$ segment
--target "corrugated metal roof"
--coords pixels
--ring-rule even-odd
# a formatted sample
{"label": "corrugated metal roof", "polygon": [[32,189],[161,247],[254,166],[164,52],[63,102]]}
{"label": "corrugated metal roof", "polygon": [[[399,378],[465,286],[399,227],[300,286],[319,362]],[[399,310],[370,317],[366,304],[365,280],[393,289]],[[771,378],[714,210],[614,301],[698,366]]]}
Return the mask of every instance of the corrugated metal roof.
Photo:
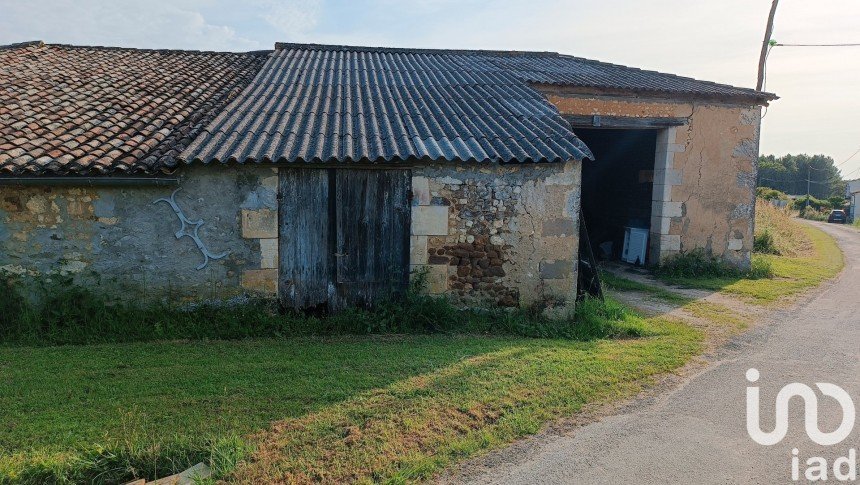
{"label": "corrugated metal roof", "polygon": [[471,63],[460,55],[447,53],[365,50],[345,50],[299,46],[277,49],[249,87],[179,156],[186,161],[356,162],[401,161],[406,159],[519,162],[581,159],[592,155],[559,114],[539,93],[504,68]]}
{"label": "corrugated metal roof", "polygon": [[730,96],[756,102],[775,97],[766,93],[551,53],[374,48],[293,44],[280,44],[250,86],[179,156],[185,161],[220,162],[389,162],[410,159],[472,161],[527,162],[593,158],[586,146],[576,137],[554,107],[530,84],[586,86],[707,96]]}

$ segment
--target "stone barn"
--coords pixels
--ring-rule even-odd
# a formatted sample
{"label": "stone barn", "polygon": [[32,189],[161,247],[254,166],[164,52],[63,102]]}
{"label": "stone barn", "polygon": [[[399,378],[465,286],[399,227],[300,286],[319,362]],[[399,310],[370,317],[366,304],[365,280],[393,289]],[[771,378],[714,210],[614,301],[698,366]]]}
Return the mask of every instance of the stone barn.
{"label": "stone barn", "polygon": [[648,233],[646,265],[699,247],[742,266],[750,263],[760,107],[776,97],[770,94],[551,53],[404,49],[278,44],[272,52],[229,53],[64,46],[36,42],[0,47],[0,272],[11,279],[65,276],[117,297],[181,300],[227,299],[250,293],[277,298],[287,307],[332,309],[367,304],[405,288],[411,274],[422,273],[430,293],[447,294],[466,304],[526,305],[544,301],[573,303],[577,295],[581,213],[585,214],[592,243],[610,258],[618,257],[627,227]]}

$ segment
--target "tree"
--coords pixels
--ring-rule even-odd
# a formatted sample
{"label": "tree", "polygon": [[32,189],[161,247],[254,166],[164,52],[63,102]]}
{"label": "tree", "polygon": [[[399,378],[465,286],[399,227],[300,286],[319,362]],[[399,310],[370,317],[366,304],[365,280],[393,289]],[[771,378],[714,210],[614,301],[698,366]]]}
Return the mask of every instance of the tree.
{"label": "tree", "polygon": [[810,194],[819,199],[825,199],[835,196],[845,196],[845,181],[841,180],[839,171],[835,166],[835,162],[831,157],[824,155],[808,155],[804,154],[794,155],[789,154],[782,157],[776,157],[772,155],[759,157],[758,185],[773,188],[794,195],[806,195],[808,189]]}

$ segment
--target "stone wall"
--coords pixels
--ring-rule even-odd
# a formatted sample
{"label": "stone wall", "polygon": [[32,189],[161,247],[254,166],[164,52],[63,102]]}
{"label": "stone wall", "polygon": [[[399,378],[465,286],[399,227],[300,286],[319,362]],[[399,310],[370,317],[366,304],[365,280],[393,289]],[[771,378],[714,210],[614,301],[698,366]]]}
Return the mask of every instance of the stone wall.
{"label": "stone wall", "polygon": [[580,162],[570,162],[563,164],[519,164],[503,165],[436,164],[414,168],[413,173],[413,197],[411,262],[413,269],[427,273],[429,292],[450,294],[465,304],[528,305],[537,302],[574,302],[576,293]]}
{"label": "stone wall", "polygon": [[[194,167],[181,171],[175,201],[188,221],[201,221],[199,240],[212,255],[228,254],[197,269],[206,258],[191,238],[174,236],[182,226],[169,203],[157,199],[169,198],[176,187],[124,187],[0,186],[0,272],[21,277],[69,276],[120,297],[154,299],[225,299],[248,293],[276,296],[278,276],[278,239],[277,168],[258,166]],[[429,292],[450,294],[465,304],[522,305],[544,300],[574,302],[576,291],[580,162],[513,165],[443,164],[419,165],[413,168],[413,187],[411,269],[427,272]]]}
{"label": "stone wall", "polygon": [[276,228],[272,215],[276,213],[276,172],[270,167],[195,167],[182,171],[175,201],[189,221],[204,221],[198,232],[201,241],[212,255],[229,254],[198,269],[205,257],[190,237],[174,237],[182,223],[167,202],[154,202],[161,198],[169,198],[176,187],[126,187],[0,186],[0,272],[23,277],[71,276],[88,284],[98,284],[103,291],[130,298],[223,299],[250,291],[271,294],[275,293],[277,257]]}
{"label": "stone wall", "polygon": [[754,205],[761,107],[711,101],[684,101],[660,99],[650,99],[569,93],[548,88],[546,96],[563,114],[629,117],[680,118],[685,120],[685,125],[661,130],[658,137],[655,159],[654,185],[650,248],[652,261],[664,260],[672,255],[698,248],[743,267],[749,266],[753,243]]}

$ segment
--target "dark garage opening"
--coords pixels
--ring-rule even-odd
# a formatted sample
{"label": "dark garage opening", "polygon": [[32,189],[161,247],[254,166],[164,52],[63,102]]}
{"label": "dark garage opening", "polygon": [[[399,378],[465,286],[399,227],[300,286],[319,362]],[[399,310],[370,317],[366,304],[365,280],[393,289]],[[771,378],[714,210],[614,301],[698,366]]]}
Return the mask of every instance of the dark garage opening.
{"label": "dark garage opening", "polygon": [[[622,258],[626,228],[635,228],[630,243],[629,262],[647,264],[647,248],[650,242],[643,242],[640,238],[649,238],[650,228],[657,130],[615,129],[596,129],[574,128],[574,132],[593,152],[596,160],[583,162],[582,175],[582,209],[588,235],[594,254],[600,260],[618,260]],[[642,252],[634,248],[646,247],[641,259],[637,256]]]}

